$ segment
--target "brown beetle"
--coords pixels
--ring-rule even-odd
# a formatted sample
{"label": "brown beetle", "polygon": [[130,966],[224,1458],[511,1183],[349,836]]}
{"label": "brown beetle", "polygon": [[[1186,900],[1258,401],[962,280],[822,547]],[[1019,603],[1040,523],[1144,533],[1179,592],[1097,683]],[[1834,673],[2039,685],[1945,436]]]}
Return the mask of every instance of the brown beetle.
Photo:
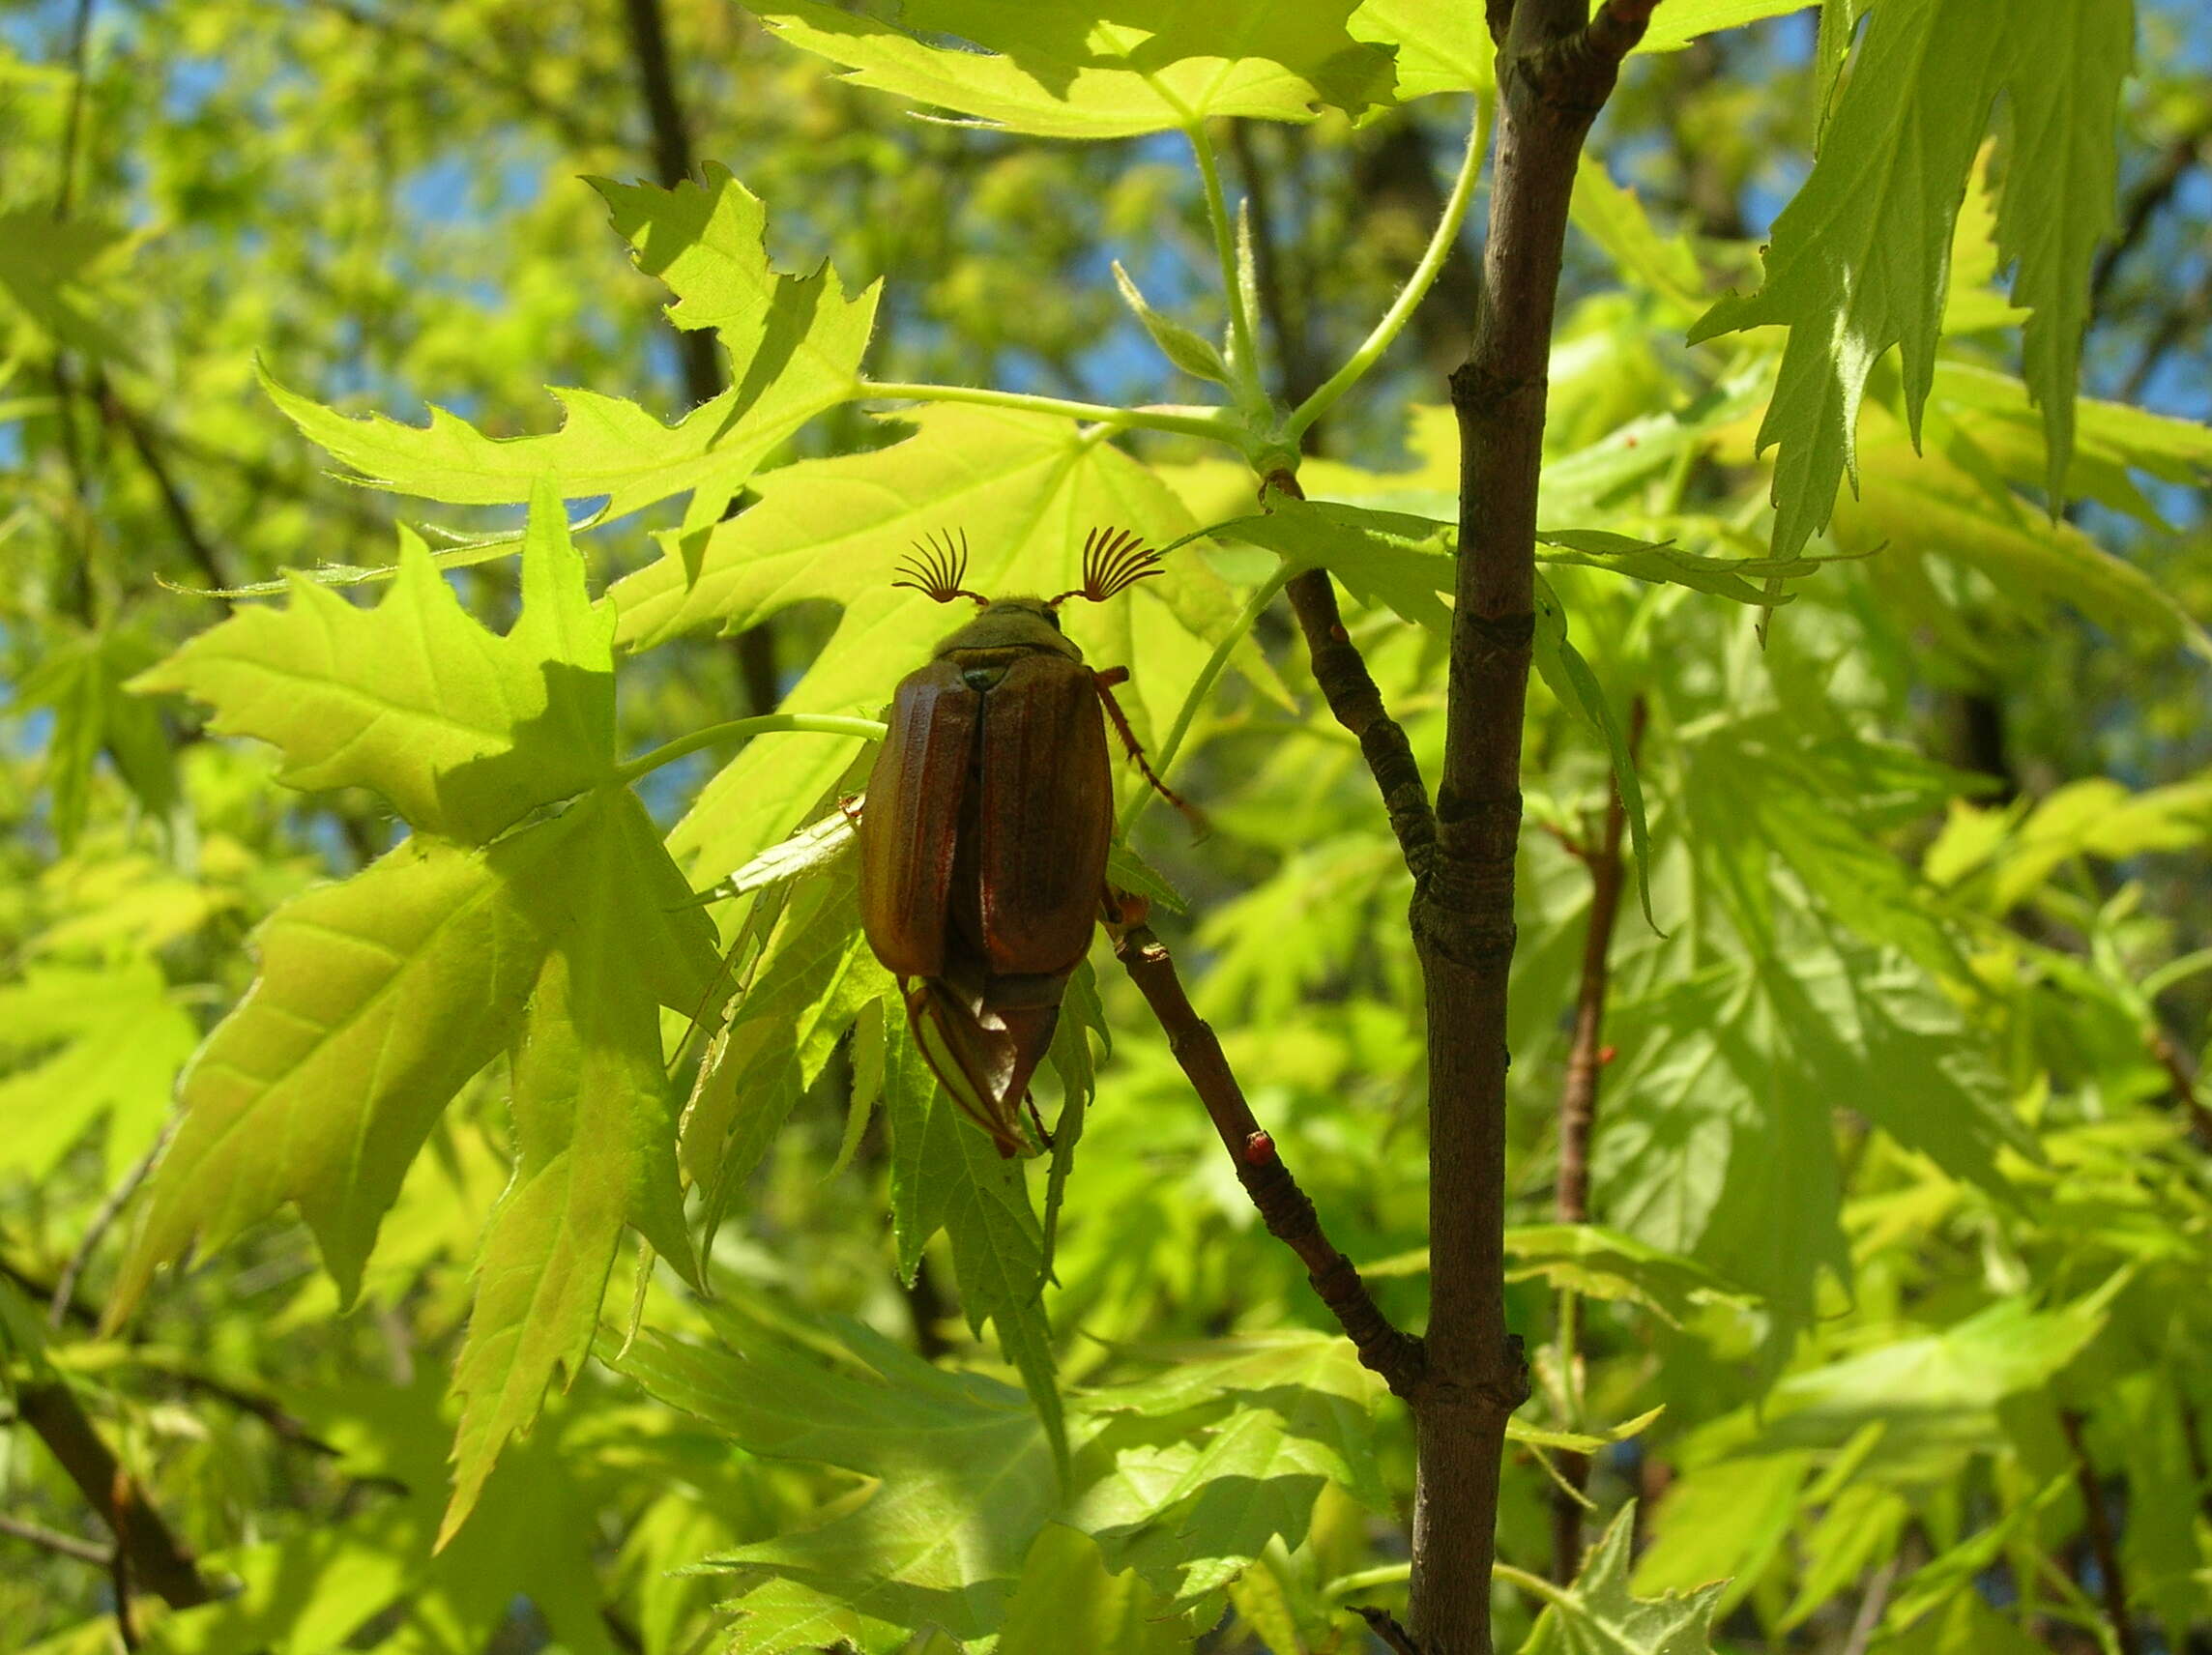
{"label": "brown beetle", "polygon": [[991,599],[965,589],[966,538],[920,543],[897,582],[946,603],[965,596],[982,612],[939,643],[930,661],[900,682],[858,826],[864,934],[880,962],[902,980],[911,1024],[923,1054],[946,1088],[1008,1157],[1023,1149],[1018,1115],[1033,1072],[1049,1047],[1066,981],[1086,953],[1102,896],[1114,809],[1105,725],[1109,718],[1150,783],[1181,807],[1148,766],[1111,689],[1127,670],[1093,671],[1061,629],[1057,608],[1071,596],[1101,602],[1156,572],[1159,556],[1125,531],[1093,530],[1085,541],[1084,585],[1056,596]]}

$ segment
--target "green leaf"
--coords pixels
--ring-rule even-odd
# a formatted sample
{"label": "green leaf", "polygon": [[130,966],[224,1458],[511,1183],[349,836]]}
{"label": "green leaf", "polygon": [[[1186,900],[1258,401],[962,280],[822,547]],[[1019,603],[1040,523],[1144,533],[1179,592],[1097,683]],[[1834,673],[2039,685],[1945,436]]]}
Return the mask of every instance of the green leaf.
{"label": "green leaf", "polygon": [[1325,567],[1362,603],[1386,605],[1403,619],[1443,634],[1450,630],[1450,612],[1438,595],[1453,588],[1455,526],[1425,517],[1352,505],[1299,500],[1269,491],[1266,514],[1239,518],[1213,528],[1213,537],[1266,547],[1297,568]]}
{"label": "green leaf", "polygon": [[583,791],[610,773],[613,764],[612,619],[585,600],[583,568],[549,485],[539,479],[523,548],[523,613],[506,638],[489,633],[468,615],[418,538],[402,530],[399,575],[377,608],[365,610],[297,575],[285,609],[246,608],[131,682],[133,690],[185,692],[215,706],[215,729],[268,740],[285,755],[280,779],[303,790],[363,785],[381,793],[417,829],[483,844],[534,808]]}
{"label": "green leaf", "polygon": [[195,1242],[212,1251],[290,1201],[297,1204],[344,1299],[352,1298],[383,1215],[440,1110],[507,1042],[537,975],[545,941],[516,885],[544,877],[534,854],[547,841],[537,828],[485,852],[422,837],[410,839],[351,881],[316,888],[276,911],[257,934],[260,973],[253,988],[193,1057],[182,1082],[183,1121],[155,1176],[109,1314],[119,1320],[145,1291],[155,1268]]}
{"label": "green leaf", "polygon": [[1880,1437],[1861,1471],[1893,1481],[1942,1479],[1963,1468],[1968,1454],[1997,1450],[2008,1439],[1997,1409],[2008,1397],[2037,1394],[2107,1327],[2111,1300],[2127,1279],[2123,1272],[2081,1298],[2045,1312],[2023,1297],[2008,1297],[1939,1331],[1897,1338],[1837,1361],[1784,1377],[1757,1408],[1740,1408],[1702,1428],[1680,1447],[1683,1464],[1692,1466],[1790,1452],[1841,1447],[1872,1424],[1881,1426]]}
{"label": "green leaf", "polygon": [[694,493],[693,515],[712,521],[760,466],[810,418],[853,395],[881,291],[876,286],[848,301],[837,276],[826,266],[803,278],[777,275],[769,264],[763,243],[765,209],[726,170],[710,166],[704,186],[686,181],[674,189],[594,181],[610,205],[616,226],[632,242],[639,268],[663,279],[679,297],[669,315],[680,328],[714,328],[731,357],[731,388],[668,425],[629,401],[584,390],[553,388],[565,421],[551,434],[496,440],[436,406],[427,426],[407,425],[377,415],[352,420],[286,389],[263,372],[263,387],[302,432],[375,487],[437,501],[481,505],[526,501],[540,479],[551,478],[568,500],[606,496],[592,521],[619,518],[672,494]]}
{"label": "green leaf", "polygon": [[1263,0],[1226,0],[1198,14],[1170,0],[1120,0],[1109,22],[1076,0],[912,0],[903,16],[911,27],[957,35],[987,48],[986,53],[931,45],[896,27],[807,0],[761,0],[751,8],[780,39],[845,66],[853,82],[1016,132],[1091,139],[1191,129],[1208,118],[1232,115],[1305,122],[1323,102],[1356,113],[1389,97],[1390,59],[1345,31],[1353,0],[1302,0],[1289,6]]}
{"label": "green leaf", "polygon": [[1903,961],[1855,949],[1845,952],[1795,927],[1780,936],[1773,955],[1733,958],[1644,999],[1617,1002],[1608,1019],[1622,1059],[1608,1087],[1624,1100],[1602,1141],[1597,1176],[1612,1223],[1648,1242],[1690,1257],[1765,1297],[1770,1315],[1769,1354],[1778,1356],[1812,1315],[1814,1276],[1823,1264],[1844,1280],[1848,1261],[1838,1223],[1839,1179],[1831,1109],[1846,1103],[1952,1174],[2003,1193],[1996,1151],[2023,1137],[1985,1046],[1943,994]]}
{"label": "green leaf", "polygon": [[902,1261],[919,1258],[919,1250],[940,1228],[947,1233],[963,1306],[971,1330],[979,1334],[986,1319],[993,1324],[1005,1358],[1020,1374],[1044,1428],[1057,1464],[1066,1470],[1068,1443],[1049,1324],[1043,1308],[1044,1244],[1019,1158],[1001,1156],[985,1132],[958,1109],[921,1060],[905,1017],[893,1017],[888,1030],[885,1107],[890,1132],[894,1213],[907,1214],[898,1235]]}
{"label": "green leaf", "polygon": [[[881,450],[801,462],[761,477],[756,505],[702,532],[662,536],[663,558],[611,588],[621,645],[638,650],[706,626],[735,633],[808,598],[845,606],[834,634],[782,703],[788,711],[875,712],[888,703],[898,678],[920,663],[959,619],[917,592],[891,587],[894,567],[911,543],[933,532],[965,531],[972,549],[968,585],[982,593],[1059,592],[1074,584],[1085,532],[1100,523],[1122,527],[1160,546],[1199,527],[1157,477],[1096,434],[1054,416],[946,405],[919,410],[913,437]],[[1093,666],[1128,665],[1134,677],[1117,693],[1143,740],[1167,726],[1237,611],[1225,586],[1194,557],[1170,556],[1161,576],[1107,605],[1069,605],[1063,624]],[[670,840],[679,855],[715,871],[739,865],[800,820],[794,803],[823,798],[854,754],[850,740],[783,738],[750,743],[701,794]]]}
{"label": "green leaf", "polygon": [[1185,901],[1161,873],[1143,858],[1125,842],[1117,842],[1108,847],[1107,881],[1115,888],[1142,896],[1171,913],[1180,915],[1189,912]]}
{"label": "green leaf", "polygon": [[[1607,253],[1625,281],[1655,295],[1678,311],[1695,314],[1704,304],[1705,278],[1685,235],[1662,239],[1634,191],[1614,182],[1602,160],[1586,152],[1580,160],[1571,203],[1572,220]],[[1654,17],[1673,17],[1673,2]]]}
{"label": "green leaf", "polygon": [[1565,612],[1551,585],[1538,575],[1535,586],[1536,612],[1531,659],[1556,699],[1578,713],[1607,743],[1614,778],[1627,817],[1641,906],[1647,924],[1658,931],[1650,901],[1648,830],[1641,786],[1626,737],[1587,661],[1568,643]]}
{"label": "green leaf", "polygon": [[1608,1446],[1640,1435],[1653,1423],[1664,1409],[1664,1405],[1597,1433],[1557,1431],[1537,1426],[1516,1416],[1507,1418],[1506,1437],[1510,1440],[1524,1442],[1539,1448],[1592,1454]]}
{"label": "green leaf", "polygon": [[1231,372],[1220,352],[1209,340],[1152,308],[1119,261],[1113,262],[1112,271],[1122,299],[1170,363],[1194,376],[1227,386],[1231,381]]}
{"label": "green leaf", "polygon": [[[1940,1605],[1974,1591],[1975,1583],[2002,1554],[2007,1544],[2024,1532],[2032,1533],[2037,1518],[2074,1484],[2071,1470],[2054,1477],[2031,1498],[2013,1506],[1994,1523],[1922,1566],[1901,1583],[1882,1623],[1886,1633],[1902,1633]],[[1991,1646],[1977,1642],[1976,1650]]]}
{"label": "green leaf", "polygon": [[0,212],[0,292],[57,346],[126,366],[138,366],[141,359],[128,337],[111,325],[113,305],[99,290],[102,277],[138,239],[134,234],[85,220],[64,220],[42,207]]}
{"label": "green leaf", "polygon": [[[1827,558],[1732,559],[1711,557],[1678,549],[1671,542],[1655,543],[1603,531],[1544,530],[1538,533],[1538,562],[1600,568],[1653,583],[1673,584],[1751,605],[1773,607],[1794,600],[1795,594],[1779,588],[1782,581],[1817,573]],[[1748,576],[1764,576],[1765,587],[1753,587]]]}
{"label": "green leaf", "polygon": [[806,1089],[817,1079],[838,1041],[867,1003],[897,995],[888,974],[873,957],[861,933],[857,899],[857,869],[850,857],[794,887],[765,939],[762,953],[704,1062],[684,1118],[682,1156],[686,1172],[705,1193],[704,1221],[711,1236]]}
{"label": "green leaf", "polygon": [[[1320,1489],[1333,1482],[1375,1510],[1388,1507],[1375,1457],[1372,1414],[1382,1391],[1380,1379],[1360,1366],[1349,1343],[1334,1334],[1285,1332],[1251,1336],[1193,1350],[1167,1375],[1091,1394],[1084,1404],[1093,1413],[1127,1412],[1164,1425],[1172,1421],[1180,1441],[1204,1432],[1203,1445],[1187,1459],[1147,1463],[1177,1475],[1130,1502],[1131,1486],[1120,1479],[1101,1484],[1078,1501],[1072,1517],[1106,1542],[1110,1565],[1127,1559],[1179,1607],[1193,1605],[1251,1565],[1273,1539],[1295,1548],[1304,1541]],[[1123,1478],[1138,1462],[1123,1459]]]}
{"label": "green leaf", "polygon": [[1191,1629],[1172,1615],[1169,1605],[1132,1568],[1111,1573],[1097,1543],[1080,1530],[1059,1523],[1046,1523],[1031,1548],[1008,1604],[995,1655],[1179,1655],[1191,1647]]}
{"label": "green leaf", "polygon": [[1670,0],[1652,14],[1651,20],[1638,49],[1644,51],[1670,51],[1679,49],[1699,38],[1717,31],[1804,10],[1803,0]]}
{"label": "green leaf", "polygon": [[2054,514],[2065,494],[2074,440],[2079,358],[2090,309],[2089,285],[2095,252],[2116,224],[2116,111],[2133,54],[2136,8],[2125,0],[2084,5],[2064,0],[2004,6],[2000,25],[2015,54],[2008,82],[2011,136],[1995,232],[2001,261],[2016,264],[2011,302],[2032,312],[2023,330],[2023,373],[2044,414],[2049,451],[2046,489]]}
{"label": "green leaf", "polygon": [[748,1310],[718,1308],[707,1312],[728,1349],[716,1353],[678,1344],[653,1330],[610,1361],[662,1400],[699,1415],[732,1443],[758,1457],[826,1462],[880,1480],[864,1498],[817,1527],[734,1550],[709,1561],[763,1580],[731,1605],[741,1616],[732,1648],[741,1652],[817,1647],[844,1639],[868,1651],[896,1649],[912,1631],[932,1624],[964,1640],[998,1632],[1026,1554],[1059,1500],[1053,1455],[1038,1417],[1016,1391],[979,1377],[940,1372],[858,1325],[811,1331],[805,1350],[788,1333]]}
{"label": "green leaf", "polygon": [[1730,1461],[1675,1477],[1652,1518],[1656,1537],[1636,1564],[1632,1581],[1639,1591],[1693,1589],[1714,1593],[1716,1612],[1724,1615],[1747,1595],[1779,1553],[1797,1515],[1812,1455],[1795,1451]]}
{"label": "green leaf", "polygon": [[87,818],[96,760],[104,749],[145,811],[162,817],[174,804],[177,793],[174,760],[159,711],[125,692],[127,682],[155,661],[158,653],[134,632],[108,628],[94,632],[64,631],[23,677],[12,701],[11,711],[51,708],[55,719],[47,744],[46,779],[54,835],[66,852],[73,847]]}
{"label": "green leaf", "polygon": [[679,298],[666,313],[678,329],[713,329],[729,355],[733,391],[714,450],[727,473],[699,487],[687,522],[713,521],[752,470],[812,417],[853,396],[881,294],[880,281],[848,300],[836,272],[826,262],[805,277],[780,275],[771,265],[765,248],[766,207],[725,168],[710,161],[701,184],[685,180],[673,188],[592,180],[611,208],[615,227],[631,242],[639,269],[664,282]]}
{"label": "green leaf", "polygon": [[1549,1607],[1524,1649],[1538,1648],[1548,1629],[1568,1655],[1711,1655],[1711,1625],[1724,1585],[1718,1582],[1702,1585],[1683,1595],[1672,1591],[1657,1599],[1634,1597],[1628,1584],[1635,1505],[1633,1500],[1615,1515],[1599,1540],[1586,1553],[1574,1582],[1567,1588],[1549,1587],[1541,1593]]}
{"label": "green leaf", "polygon": [[543,964],[513,1062],[515,1177],[491,1218],[477,1265],[478,1292],[453,1383],[464,1405],[455,1445],[455,1487],[439,1537],[442,1546],[460,1528],[509,1437],[529,1429],[556,1374],[572,1379],[590,1348],[622,1231],[632,1226],[687,1279],[696,1280],[678,1176],[674,1122],[662,1060],[659,1003],[696,1004],[718,967],[712,926],[697,908],[681,906],[687,890],[639,802],[626,790],[601,790],[570,809],[550,830],[540,855],[559,875],[556,941]]}
{"label": "green leaf", "polygon": [[[1902,421],[1875,400],[1867,404],[1862,434],[1862,489],[1858,501],[1839,503],[1835,523],[1836,542],[1849,550],[1934,553],[1983,572],[2000,602],[2037,622],[2046,619],[2048,602],[2064,602],[2110,630],[2132,627],[2160,642],[2183,644],[2201,657],[2212,658],[2212,638],[2167,587],[2093,540],[2072,522],[2051,517],[1991,477],[2001,456],[2016,465],[2019,457],[1985,446],[2005,441],[2009,426],[1988,419],[1996,393],[1986,385],[1953,377],[1947,367],[1938,384],[1969,392],[1957,413],[1939,402],[1930,410],[1925,455],[1914,454]],[[2092,471],[2106,455],[2091,449]],[[2040,472],[2041,444],[2033,456]]]}
{"label": "green leaf", "polygon": [[1916,438],[1934,372],[1953,225],[1978,143],[1999,93],[2012,93],[2017,143],[1998,219],[2003,246],[2024,255],[2014,297],[2035,303],[2029,361],[2052,431],[2052,479],[2062,479],[2068,435],[2060,406],[2070,406],[2089,257],[2110,215],[2114,182],[2110,129],[2133,9],[2115,5],[2082,8],[2073,0],[1903,0],[1877,7],[1826,130],[1813,174],[1774,224],[1761,291],[1720,301],[1692,331],[1693,340],[1772,323],[1790,329],[1773,399],[1756,442],[1761,452],[1777,443],[1775,553],[1791,557],[1827,523],[1845,471],[1857,482],[1854,428],[1869,370],[1893,346],[1901,346],[1906,418]]}
{"label": "green leaf", "polygon": [[1628,1300],[1644,1306],[1674,1325],[1681,1325],[1703,1300],[1741,1297],[1740,1292],[1695,1261],[1654,1246],[1634,1236],[1594,1224],[1515,1226],[1504,1233],[1508,1282],[1540,1277],[1553,1287],[1606,1300]]}
{"label": "green leaf", "polygon": [[198,1027],[177,1003],[157,965],[141,959],[102,971],[54,964],[32,965],[22,981],[0,987],[0,1058],[30,1058],[0,1081],[0,1162],[39,1184],[49,1177],[62,1155],[102,1117],[107,1118],[105,1167],[112,1187],[156,1139],[168,1113],[177,1073],[198,1042]]}

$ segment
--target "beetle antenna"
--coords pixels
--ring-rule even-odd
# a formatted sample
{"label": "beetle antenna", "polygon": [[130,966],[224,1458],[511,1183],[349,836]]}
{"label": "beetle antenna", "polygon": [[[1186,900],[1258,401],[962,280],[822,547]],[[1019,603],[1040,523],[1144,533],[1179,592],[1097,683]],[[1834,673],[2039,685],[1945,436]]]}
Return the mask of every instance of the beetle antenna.
{"label": "beetle antenna", "polygon": [[896,572],[903,577],[892,581],[893,588],[902,587],[917,590],[940,603],[965,596],[980,606],[987,606],[989,599],[964,587],[970,552],[965,529],[961,529],[956,547],[951,531],[936,531],[914,544],[913,551],[899,564]]}
{"label": "beetle antenna", "polygon": [[1100,603],[1146,578],[1159,574],[1162,553],[1146,547],[1139,537],[1129,530],[1101,527],[1091,529],[1085,539],[1083,566],[1084,584],[1048,600],[1053,607],[1070,597],[1079,596]]}

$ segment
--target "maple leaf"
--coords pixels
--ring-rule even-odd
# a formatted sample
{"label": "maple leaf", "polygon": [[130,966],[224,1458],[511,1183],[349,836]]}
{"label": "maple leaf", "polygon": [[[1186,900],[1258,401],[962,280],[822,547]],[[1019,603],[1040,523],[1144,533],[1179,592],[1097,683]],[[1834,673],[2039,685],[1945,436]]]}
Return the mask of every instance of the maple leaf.
{"label": "maple leaf", "polygon": [[711,167],[706,185],[685,182],[673,189],[595,180],[644,271],[662,277],[680,298],[669,313],[679,328],[713,327],[730,353],[732,386],[669,425],[630,401],[581,389],[554,388],[566,419],[552,433],[495,440],[450,412],[433,406],[427,426],[412,426],[379,415],[351,419],[284,388],[264,372],[263,387],[303,432],[376,488],[460,505],[527,501],[541,479],[551,477],[566,499],[604,498],[590,521],[617,518],[674,494],[692,492],[691,515],[702,523],[717,517],[757,468],[813,416],[854,395],[880,294],[880,283],[848,300],[834,272],[826,267],[803,278],[780,275],[770,266],[763,242],[766,210],[727,171]]}
{"label": "maple leaf", "polygon": [[1721,300],[1691,332],[1691,341],[1773,323],[1790,328],[1773,399],[1758,433],[1759,451],[1776,445],[1774,552],[1790,557],[1827,524],[1844,475],[1858,482],[1854,428],[1870,370],[1892,346],[1901,349],[1906,415],[1916,441],[1934,372],[1955,221],[1993,104],[2008,92],[2013,109],[2013,157],[1997,216],[1999,249],[2019,261],[2012,298],[2034,308],[2026,333],[2028,381],[2044,412],[2050,450],[2047,479],[2053,508],[2060,501],[2073,441],[2073,405],[2089,260],[2110,223],[2117,164],[2110,119],[2132,42],[2132,7],[2063,0],[1905,0],[1876,8],[1852,73],[1844,84],[1811,176],[1774,224],[1761,292]]}
{"label": "maple leaf", "polygon": [[1565,1655],[1711,1655],[1711,1620],[1726,1582],[1710,1582],[1686,1593],[1669,1592],[1656,1599],[1636,1597],[1629,1588],[1629,1567],[1636,1503],[1632,1501],[1616,1514],[1599,1540],[1588,1550],[1574,1582],[1563,1588],[1513,1570],[1512,1579],[1543,1598],[1548,1606],[1523,1647],[1524,1655],[1546,1649],[1562,1649]]}

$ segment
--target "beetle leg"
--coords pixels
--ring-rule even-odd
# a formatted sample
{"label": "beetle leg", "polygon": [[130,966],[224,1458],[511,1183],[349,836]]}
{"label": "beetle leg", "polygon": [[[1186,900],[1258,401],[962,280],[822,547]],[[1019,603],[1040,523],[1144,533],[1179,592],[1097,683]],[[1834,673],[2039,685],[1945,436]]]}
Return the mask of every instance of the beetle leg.
{"label": "beetle leg", "polygon": [[1129,757],[1152,788],[1189,821],[1199,833],[1207,832],[1208,825],[1203,814],[1166,785],[1151,768],[1125,716],[1112,693],[1112,686],[1128,682],[1129,674],[1125,667],[1116,667],[1093,674],[1094,686],[1109,718]]}
{"label": "beetle leg", "polygon": [[1034,1102],[1033,1093],[1025,1090],[1022,1100],[1035,1128],[1043,1148],[1048,1152],[1056,1147],[1056,1142],[1053,1134],[1046,1126]]}

